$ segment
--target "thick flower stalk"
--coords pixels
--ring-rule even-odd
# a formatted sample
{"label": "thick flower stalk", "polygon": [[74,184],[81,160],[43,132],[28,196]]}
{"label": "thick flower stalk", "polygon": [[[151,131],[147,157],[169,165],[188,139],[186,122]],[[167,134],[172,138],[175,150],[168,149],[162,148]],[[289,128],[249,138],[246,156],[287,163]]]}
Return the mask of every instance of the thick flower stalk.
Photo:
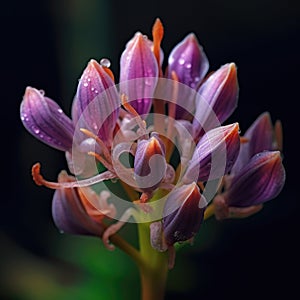
{"label": "thick flower stalk", "polygon": [[[46,96],[44,92],[32,87],[27,87],[20,108],[21,119],[26,129],[42,142],[65,153],[69,170],[60,172],[57,181],[49,181],[42,176],[40,162],[32,166],[32,176],[37,185],[42,185],[55,190],[52,205],[53,221],[60,231],[71,234],[98,236],[109,250],[119,247],[134,259],[140,268],[143,299],[163,299],[168,269],[174,267],[177,243],[192,242],[201,232],[201,225],[206,219],[214,214],[217,220],[234,217],[239,218],[248,216],[259,211],[265,202],[277,197],[285,183],[285,171],[282,161],[282,128],[278,120],[273,127],[269,113],[263,113],[241,137],[239,123],[225,124],[237,106],[239,89],[236,64],[230,62],[207,75],[209,64],[206,54],[193,33],[187,35],[169,54],[166,70],[162,68],[164,55],[161,46],[164,30],[161,22],[157,18],[152,31],[153,41],[138,31],[127,44],[121,56],[119,82],[115,82],[116,76],[111,72],[109,59],[102,59],[99,63],[94,59],[89,61],[80,78],[72,106],[71,117],[64,113],[57,103]],[[119,235],[118,230],[128,222],[136,222],[138,227],[139,248],[137,249]],[[114,182],[115,189],[109,189],[109,181]]]}

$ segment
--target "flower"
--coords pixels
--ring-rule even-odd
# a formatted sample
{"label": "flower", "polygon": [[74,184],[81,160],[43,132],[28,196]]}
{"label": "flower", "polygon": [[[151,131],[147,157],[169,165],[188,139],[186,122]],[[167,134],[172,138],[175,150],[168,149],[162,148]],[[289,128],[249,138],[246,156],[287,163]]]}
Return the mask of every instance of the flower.
{"label": "flower", "polygon": [[[285,181],[285,170],[281,159],[282,143],[282,128],[278,120],[273,127],[269,113],[265,112],[252,124],[243,137],[240,136],[239,122],[224,124],[237,107],[239,89],[236,63],[224,64],[217,70],[208,74],[209,62],[194,33],[189,34],[170,52],[166,69],[163,69],[163,53],[161,46],[164,31],[161,21],[157,19],[152,29],[153,41],[139,32],[128,42],[121,56],[119,82],[117,86],[108,59],[89,61],[80,78],[72,106],[70,119],[57,104],[38,89],[27,86],[20,109],[21,119],[27,131],[44,143],[65,153],[71,175],[64,171],[58,176],[58,182],[47,181],[41,174],[39,162],[32,167],[33,178],[36,183],[55,190],[52,208],[53,219],[57,227],[64,232],[100,236],[108,249],[115,248],[108,242],[113,241],[136,260],[144,268],[150,267],[145,262],[150,256],[160,257],[161,252],[168,251],[170,268],[174,265],[176,243],[190,241],[195,238],[204,220],[213,212],[218,220],[231,217],[244,217],[259,211],[264,203],[276,197],[283,188]],[[139,251],[120,238],[115,239],[117,231],[131,218],[139,224],[141,242]],[[122,201],[104,184],[110,181],[116,182],[115,186],[127,194],[131,201]],[[158,268],[160,260],[153,259],[152,263]]]}

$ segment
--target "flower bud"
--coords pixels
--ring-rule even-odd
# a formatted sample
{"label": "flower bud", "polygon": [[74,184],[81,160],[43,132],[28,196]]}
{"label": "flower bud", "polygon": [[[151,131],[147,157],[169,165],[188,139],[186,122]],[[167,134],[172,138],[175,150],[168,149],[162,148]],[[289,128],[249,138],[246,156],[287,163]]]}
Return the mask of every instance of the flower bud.
{"label": "flower bud", "polygon": [[108,146],[110,146],[113,137],[113,133],[119,113],[119,108],[121,104],[118,92],[116,88],[110,72],[108,72],[107,67],[101,65],[94,60],[91,60],[84,71],[79,82],[76,96],[73,102],[72,115],[74,121],[79,128],[84,128],[89,130],[100,137],[101,140]]}
{"label": "flower bud", "polygon": [[244,138],[248,141],[242,144],[239,155],[235,164],[232,170],[233,173],[237,173],[243,166],[247,164],[252,156],[260,152],[268,150],[273,150],[273,143],[274,133],[273,126],[271,120],[270,113],[266,112],[261,114],[249,128],[245,133]]}
{"label": "flower bud", "polygon": [[[209,68],[208,60],[202,48],[199,44],[195,35],[190,33],[185,39],[178,44],[172,51],[168,59],[167,76],[169,79],[173,79],[173,72],[175,73],[179,82],[184,84],[188,86],[193,89],[196,89],[197,86],[201,81],[207,72]],[[195,94],[186,89],[184,94],[177,97],[176,102],[177,103],[176,110],[176,119],[183,119],[187,118],[189,112],[193,112],[195,108]]]}
{"label": "flower bud", "polygon": [[132,40],[128,42],[124,51],[121,56],[120,65],[120,92],[126,95],[131,106],[141,115],[148,114],[151,108],[153,95],[157,84],[159,71],[156,59],[151,49],[147,38],[140,33],[136,33]]}
{"label": "flower bud", "polygon": [[163,143],[158,136],[153,132],[149,140],[142,140],[138,142],[135,156],[134,161],[134,175],[139,189],[140,189],[144,192],[150,192],[155,190],[159,185],[164,178],[166,173],[167,167],[165,156],[165,147]]}
{"label": "flower bud", "polygon": [[200,86],[196,100],[196,108],[195,117],[193,122],[194,134],[197,137],[202,135],[206,131],[222,124],[233,112],[237,106],[238,96],[238,90],[237,71],[234,63],[223,65],[223,66],[209,76],[204,83]]}
{"label": "flower bud", "polygon": [[27,87],[25,93],[20,109],[21,120],[26,129],[34,136],[46,144],[61,151],[67,151],[72,148],[72,144],[74,131],[74,127],[71,119],[67,117],[57,103],[55,103],[52,99],[45,97],[43,92],[31,87]]}
{"label": "flower bud", "polygon": [[164,239],[167,245],[170,246],[177,242],[181,242],[186,241],[194,237],[199,230],[204,216],[204,212],[207,204],[196,183],[193,183],[176,188],[169,194],[164,207],[162,224],[163,229]]}
{"label": "flower bud", "polygon": [[211,130],[204,135],[198,143],[194,152],[192,159],[187,168],[184,178],[184,182],[203,181],[217,179],[228,173],[231,169],[238,155],[240,146],[239,129],[238,122],[230,125],[221,126]]}
{"label": "flower bud", "polygon": [[285,180],[285,171],[279,151],[264,151],[253,156],[247,164],[237,173],[233,177],[230,181],[230,185],[223,195],[228,205],[236,207],[246,207],[263,203],[276,197],[283,188]]}
{"label": "flower bud", "polygon": [[202,48],[199,44],[195,35],[190,33],[184,40],[177,44],[170,54],[168,61],[168,73],[167,77],[172,79],[172,72],[175,72],[180,82],[187,85],[192,88],[195,89],[207,72],[209,68],[208,60]]}

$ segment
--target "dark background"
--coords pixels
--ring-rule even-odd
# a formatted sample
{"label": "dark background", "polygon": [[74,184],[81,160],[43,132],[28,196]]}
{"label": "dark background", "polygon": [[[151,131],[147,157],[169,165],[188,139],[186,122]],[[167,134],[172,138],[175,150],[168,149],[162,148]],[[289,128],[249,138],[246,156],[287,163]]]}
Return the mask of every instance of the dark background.
{"label": "dark background", "polygon": [[[112,63],[112,69],[117,75],[119,70],[118,61],[126,43],[138,29],[149,36],[154,19],[159,16],[165,27],[163,46],[166,59],[172,47],[192,31],[196,34],[208,57],[212,71],[224,63],[233,62],[237,63],[240,88],[239,106],[229,121],[238,121],[243,133],[261,112],[270,111],[273,122],[278,118],[283,122],[284,138],[284,163],[287,174],[286,184],[280,196],[266,204],[263,210],[256,215],[244,220],[231,220],[219,223],[213,219],[204,224],[203,236],[199,233],[199,244],[184,250],[178,257],[176,267],[170,274],[167,299],[237,299],[283,296],[285,300],[298,293],[297,282],[299,278],[299,198],[298,153],[300,57],[299,37],[300,13],[298,1],[261,0],[243,1],[234,0],[184,1],[70,1],[6,1],[1,6],[0,18],[1,42],[1,73],[2,166],[1,229],[0,294],[5,299],[41,299],[26,293],[26,285],[17,270],[23,270],[30,275],[33,260],[45,261],[64,269],[63,278],[71,277],[74,266],[68,262],[65,267],[63,259],[54,258],[52,248],[63,238],[54,227],[51,216],[51,203],[52,191],[35,186],[31,180],[30,169],[34,162],[42,161],[46,178],[55,179],[59,171],[65,167],[64,155],[42,144],[28,134],[19,120],[19,108],[26,86],[30,85],[45,90],[47,95],[56,100],[68,114],[78,79],[89,58],[108,57]],[[59,279],[59,284],[67,287],[68,279]],[[127,281],[129,285],[137,287],[139,283]],[[40,267],[46,274],[48,269]]]}

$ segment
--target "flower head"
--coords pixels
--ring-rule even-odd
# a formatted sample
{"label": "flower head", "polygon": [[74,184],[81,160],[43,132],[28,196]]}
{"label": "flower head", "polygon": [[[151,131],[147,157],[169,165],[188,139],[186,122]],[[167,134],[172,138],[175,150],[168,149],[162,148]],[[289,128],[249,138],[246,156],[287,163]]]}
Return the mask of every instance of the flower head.
{"label": "flower head", "polygon": [[[110,241],[114,241],[141,264],[142,268],[148,268],[147,253],[151,252],[151,263],[155,264],[161,252],[168,251],[170,259],[169,266],[173,266],[176,243],[190,241],[195,238],[204,220],[213,212],[217,219],[247,216],[261,210],[262,204],[277,196],[285,184],[285,170],[281,159],[282,143],[282,127],[278,120],[273,127],[269,113],[262,113],[241,138],[238,123],[224,124],[237,107],[239,89],[236,63],[226,63],[217,70],[206,75],[209,67],[208,60],[194,33],[188,35],[169,53],[167,69],[163,69],[163,53],[161,46],[164,30],[161,22],[157,18],[152,31],[152,39],[138,32],[127,44],[121,56],[119,81],[117,85],[108,60],[103,58],[100,63],[93,59],[89,61],[80,78],[69,118],[54,101],[45,96],[43,92],[27,86],[20,110],[22,122],[28,131],[47,145],[65,152],[71,176],[65,171],[58,176],[58,183],[43,179],[39,162],[32,167],[33,178],[37,185],[43,185],[54,190],[52,213],[55,224],[60,230],[74,234],[83,234],[101,237],[106,247],[111,250]],[[129,219],[138,223],[141,242],[139,251],[115,234]],[[108,191],[106,183],[114,184],[115,190]],[[116,195],[125,195],[124,199]]]}

